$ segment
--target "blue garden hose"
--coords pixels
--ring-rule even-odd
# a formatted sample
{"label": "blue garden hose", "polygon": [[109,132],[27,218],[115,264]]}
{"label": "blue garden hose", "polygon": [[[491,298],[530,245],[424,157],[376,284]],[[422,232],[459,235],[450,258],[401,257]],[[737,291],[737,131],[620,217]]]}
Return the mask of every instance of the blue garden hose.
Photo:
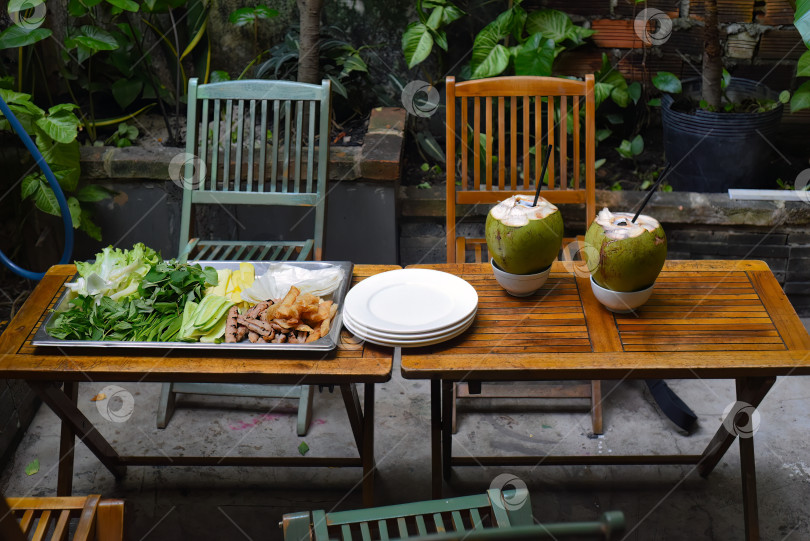
{"label": "blue garden hose", "polygon": [[[74,238],[73,225],[69,209],[63,192],[53,173],[35,144],[1,96],[0,97],[0,110],[9,122],[11,126],[21,139],[24,145],[34,158],[36,164],[43,172],[56,197],[63,220],[65,233],[64,251],[58,264],[68,264],[72,257]],[[0,250],[0,262],[20,277],[37,281],[42,279],[46,273],[38,273],[21,268],[10,260],[4,253]]]}

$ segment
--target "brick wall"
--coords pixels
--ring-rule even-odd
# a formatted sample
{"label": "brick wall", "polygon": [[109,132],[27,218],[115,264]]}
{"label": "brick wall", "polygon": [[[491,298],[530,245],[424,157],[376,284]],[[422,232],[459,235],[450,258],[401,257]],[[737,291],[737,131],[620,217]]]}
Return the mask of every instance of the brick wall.
{"label": "brick wall", "polygon": [[[556,68],[563,73],[581,75],[598,70],[601,64],[601,55],[606,52],[622,74],[629,79],[648,83],[657,71],[670,71],[683,78],[699,77],[702,58],[704,0],[647,0],[646,7],[663,11],[673,22],[673,30],[666,42],[654,46],[646,45],[634,31],[634,21],[646,5],[632,0],[532,0],[523,4],[528,9],[547,7],[567,12],[578,23],[584,22],[599,32],[591,38],[595,46],[582,47],[562,54]],[[798,86],[795,75],[797,58],[807,49],[793,23],[794,12],[787,0],[718,0],[718,14],[724,51],[724,65],[732,75],[762,82],[777,92],[785,89],[793,91]],[[810,125],[810,111],[806,110],[790,115],[787,106],[782,125],[791,128]]]}

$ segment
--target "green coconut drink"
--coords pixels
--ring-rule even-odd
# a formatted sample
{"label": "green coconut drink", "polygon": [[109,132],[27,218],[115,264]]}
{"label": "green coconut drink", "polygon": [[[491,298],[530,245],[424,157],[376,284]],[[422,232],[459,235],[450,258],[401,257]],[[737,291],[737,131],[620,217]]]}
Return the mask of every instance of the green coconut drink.
{"label": "green coconut drink", "polygon": [[501,202],[491,209],[486,220],[485,233],[488,250],[495,264],[505,272],[513,274],[533,274],[543,270],[550,266],[560,252],[563,236],[563,221],[558,208],[540,196],[536,205],[532,206],[534,196],[515,195]]}
{"label": "green coconut drink", "polygon": [[663,229],[656,219],[641,214],[633,223],[633,213],[612,213],[605,207],[597,216],[586,233],[583,254],[594,281],[603,288],[619,292],[632,292],[648,288],[654,283],[666,260],[667,248],[666,236]]}

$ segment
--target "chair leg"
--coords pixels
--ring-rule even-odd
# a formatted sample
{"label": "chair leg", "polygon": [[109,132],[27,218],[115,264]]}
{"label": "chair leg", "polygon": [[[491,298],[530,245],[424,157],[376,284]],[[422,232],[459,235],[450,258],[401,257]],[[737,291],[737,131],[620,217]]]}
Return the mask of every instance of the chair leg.
{"label": "chair leg", "polygon": [[165,428],[172,417],[175,409],[175,402],[176,394],[174,390],[174,383],[162,383],[161,395],[158,407],[156,423],[157,428],[161,429]]}
{"label": "chair leg", "polygon": [[603,434],[602,400],[601,387],[601,380],[591,380],[591,398],[592,406],[591,410],[593,433],[597,435]]}
{"label": "chair leg", "polygon": [[457,434],[457,397],[458,383],[454,382],[453,385],[453,391],[451,415],[451,429],[453,434]]}
{"label": "chair leg", "polygon": [[297,430],[298,436],[304,436],[306,435],[311,422],[314,394],[314,387],[310,385],[301,386],[301,392],[299,400]]}

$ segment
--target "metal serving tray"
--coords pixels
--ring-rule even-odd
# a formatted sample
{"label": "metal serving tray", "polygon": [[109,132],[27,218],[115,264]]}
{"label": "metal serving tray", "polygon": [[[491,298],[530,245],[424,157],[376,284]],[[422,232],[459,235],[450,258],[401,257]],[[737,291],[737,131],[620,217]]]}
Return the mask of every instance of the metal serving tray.
{"label": "metal serving tray", "polygon": [[[343,280],[334,292],[324,297],[325,300],[333,300],[338,306],[338,310],[334,318],[328,335],[310,343],[305,344],[269,343],[252,343],[246,340],[236,343],[209,343],[176,341],[172,342],[121,341],[62,340],[50,336],[47,332],[55,313],[50,314],[34,335],[32,342],[33,346],[54,347],[70,347],[125,348],[188,349],[225,351],[240,350],[284,351],[329,351],[337,347],[342,323],[343,301],[350,285],[352,279],[353,263],[346,261],[306,261],[298,262],[292,261],[283,263],[315,270],[335,266],[342,268],[344,272]],[[208,266],[218,269],[238,269],[241,261],[197,261],[202,267]],[[253,261],[243,261],[253,264],[257,278],[266,273],[270,265],[276,265],[283,262]],[[64,311],[68,308],[67,293],[66,289],[55,305],[54,312]]]}

